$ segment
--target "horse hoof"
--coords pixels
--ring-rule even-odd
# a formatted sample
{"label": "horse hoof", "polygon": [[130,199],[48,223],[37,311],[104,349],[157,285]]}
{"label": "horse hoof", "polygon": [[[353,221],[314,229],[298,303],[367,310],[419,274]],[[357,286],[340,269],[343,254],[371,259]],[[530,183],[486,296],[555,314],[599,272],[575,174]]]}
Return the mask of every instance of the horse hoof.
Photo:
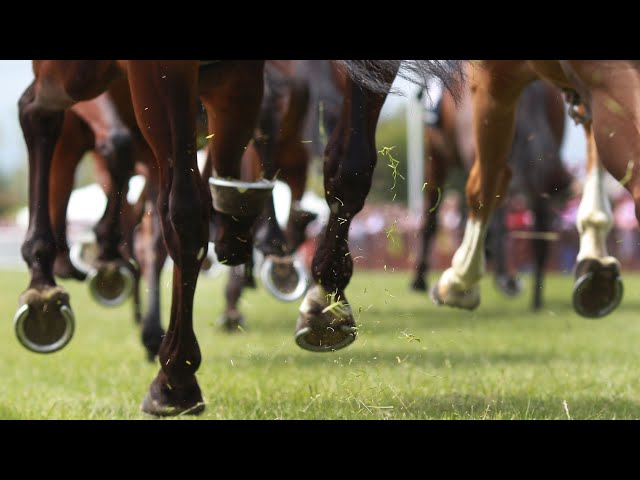
{"label": "horse hoof", "polygon": [[225,312],[219,318],[217,323],[220,328],[229,333],[234,333],[239,331],[243,328],[245,328],[245,320],[242,314],[236,310]]}
{"label": "horse hoof", "polygon": [[165,335],[164,329],[156,327],[151,328],[147,327],[148,328],[143,327],[142,333],[141,337],[142,343],[147,353],[147,357],[150,362],[154,361],[159,352],[161,344]]}
{"label": "horse hoof", "polygon": [[515,297],[521,294],[522,290],[522,287],[520,279],[514,276],[506,275],[500,275],[495,278],[495,283],[498,290],[504,294],[509,297]]}
{"label": "horse hoof", "polygon": [[266,289],[276,298],[282,301],[289,302],[297,300],[306,292],[308,285],[308,277],[301,262],[291,257],[277,257],[270,254],[265,260],[261,268],[260,274],[262,282]]}
{"label": "horse hoof", "polygon": [[161,383],[157,378],[152,383],[149,390],[143,400],[141,406],[141,410],[145,413],[160,417],[176,416],[186,414],[193,415],[197,415],[203,412],[205,408],[200,389],[194,376],[194,382],[191,387],[185,388],[172,387],[167,384]]}
{"label": "horse hoof", "polygon": [[88,276],[89,289],[92,296],[97,302],[105,306],[117,306],[122,304],[132,294],[134,281],[134,275],[126,266],[113,262],[101,264],[97,269],[92,269]]}
{"label": "horse hoof", "polygon": [[55,287],[45,291],[40,291],[33,289],[27,290],[21,297],[21,306],[17,311],[14,317],[14,328],[16,336],[22,345],[29,350],[38,353],[52,353],[58,351],[68,344],[73,335],[75,326],[74,315],[69,305],[69,296],[61,287]]}
{"label": "horse hoof", "polygon": [[87,278],[87,273],[78,269],[71,261],[68,255],[62,254],[57,256],[54,262],[54,275],[59,278],[66,279],[74,279],[79,281],[83,281]]}
{"label": "horse hoof", "polygon": [[433,302],[437,305],[446,305],[452,307],[468,310],[473,310],[479,306],[480,302],[480,289],[478,285],[468,288],[463,288],[459,286],[459,282],[455,282],[455,275],[451,269],[447,269],[442,275],[438,281],[433,287],[430,292],[430,296]]}
{"label": "horse hoof", "polygon": [[623,286],[617,261],[606,264],[594,259],[581,260],[576,267],[576,280],[573,290],[573,302],[574,310],[580,315],[587,318],[600,318],[607,315],[617,308],[623,298]]}
{"label": "horse hoof", "polygon": [[297,345],[306,350],[317,352],[326,352],[338,350],[346,347],[355,341],[357,334],[357,328],[350,308],[343,298],[329,302],[333,295],[326,293],[322,287],[315,285],[306,295],[300,308],[299,316],[294,337]]}
{"label": "horse hoof", "polygon": [[427,282],[423,278],[417,277],[411,285],[411,289],[414,291],[421,292],[426,292],[428,288]]}

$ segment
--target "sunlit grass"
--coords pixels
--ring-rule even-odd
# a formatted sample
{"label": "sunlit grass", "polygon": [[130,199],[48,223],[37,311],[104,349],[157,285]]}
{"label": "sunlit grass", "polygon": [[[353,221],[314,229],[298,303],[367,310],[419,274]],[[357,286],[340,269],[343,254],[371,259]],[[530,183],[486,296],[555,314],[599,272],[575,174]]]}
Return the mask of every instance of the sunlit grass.
{"label": "sunlit grass", "polygon": [[[603,320],[587,320],[577,316],[570,307],[571,276],[548,276],[545,308],[538,314],[528,312],[530,290],[516,300],[502,297],[494,288],[490,277],[483,282],[483,303],[474,313],[434,306],[425,294],[410,293],[407,273],[358,271],[345,294],[359,325],[359,338],[349,348],[333,353],[312,353],[301,350],[292,339],[299,302],[280,303],[261,289],[248,291],[240,304],[249,324],[244,332],[226,336],[214,324],[222,309],[224,276],[213,279],[201,278],[196,296],[195,325],[204,361],[197,374],[207,406],[200,419],[604,419],[640,418],[640,384],[636,370],[640,360],[639,275],[625,275],[625,299],[617,311]],[[66,281],[77,322],[75,337],[63,351],[46,356],[27,352],[14,337],[12,322],[19,294],[27,284],[26,273],[0,273],[0,313],[4,319],[0,347],[0,419],[149,419],[139,411],[139,405],[159,366],[146,361],[132,317],[130,304],[110,309],[93,304],[84,285]],[[164,326],[170,293],[170,276],[163,277]]]}

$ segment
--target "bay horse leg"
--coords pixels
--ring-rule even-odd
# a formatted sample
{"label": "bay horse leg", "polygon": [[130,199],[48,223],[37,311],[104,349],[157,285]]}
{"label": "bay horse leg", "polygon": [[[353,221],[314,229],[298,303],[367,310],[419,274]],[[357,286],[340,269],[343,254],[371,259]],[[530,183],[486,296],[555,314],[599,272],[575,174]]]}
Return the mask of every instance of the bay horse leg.
{"label": "bay horse leg", "polygon": [[480,291],[478,283],[485,271],[485,252],[484,245],[487,228],[491,214],[502,200],[509,184],[511,172],[508,160],[514,132],[516,104],[522,90],[533,78],[532,74],[527,75],[520,61],[486,61],[471,70],[470,75],[473,111],[473,128],[476,147],[476,157],[466,187],[466,192],[469,215],[461,245],[453,256],[451,267],[445,270],[430,293],[435,303],[472,310],[480,304]]}
{"label": "bay horse leg", "polygon": [[69,201],[74,184],[76,169],[84,154],[93,148],[93,136],[87,125],[72,111],[66,111],[62,132],[54,152],[50,176],[50,192],[49,207],[56,248],[56,255],[54,263],[54,273],[57,278],[71,278],[82,281],[86,279],[86,273],[78,270],[69,257],[70,251],[67,239],[67,210]]}
{"label": "bay horse leg", "polygon": [[146,350],[148,360],[153,361],[158,354],[165,332],[162,327],[161,320],[161,289],[160,285],[162,271],[166,261],[168,253],[163,238],[160,217],[156,206],[158,195],[152,186],[147,203],[147,215],[145,216],[142,234],[144,238],[144,260],[145,264],[144,271],[148,292],[147,301],[147,308],[142,318],[141,341]]}
{"label": "bay horse leg", "polygon": [[210,194],[199,173],[196,155],[196,127],[198,80],[198,61],[156,61],[130,61],[128,67],[129,80],[136,119],[147,142],[154,153],[160,174],[158,208],[164,239],[173,262],[172,300],[169,326],[159,350],[160,369],[141,405],[143,412],[160,416],[175,415],[181,413],[198,414],[204,409],[203,399],[195,374],[201,362],[201,354],[193,328],[193,300],[201,263],[206,254],[208,243],[208,223],[211,210]]}
{"label": "bay horse leg", "polygon": [[109,93],[105,92],[89,102],[80,102],[73,106],[73,110],[90,126],[95,136],[96,168],[106,169],[108,181],[102,186],[107,197],[107,205],[103,215],[94,228],[98,249],[98,257],[93,269],[88,276],[89,288],[95,300],[104,305],[115,306],[124,302],[131,294],[136,273],[133,264],[124,258],[120,249],[123,238],[123,211],[130,207],[126,199],[128,184],[134,169],[133,144],[131,132],[120,119]]}
{"label": "bay horse leg", "polygon": [[62,130],[65,110],[77,100],[92,98],[104,90],[110,81],[119,74],[114,61],[104,60],[41,60],[32,62],[35,79],[27,88],[19,100],[19,119],[27,147],[29,160],[29,226],[21,249],[22,255],[30,270],[31,278],[28,288],[20,297],[20,306],[14,318],[14,325],[17,337],[26,348],[39,353],[51,353],[64,347],[73,336],[74,320],[69,303],[69,295],[54,282],[53,271],[56,249],[49,211],[51,165],[55,147]]}
{"label": "bay horse leg", "polygon": [[[375,132],[378,118],[387,94],[375,94],[363,87],[358,86],[348,79],[340,118],[326,149],[324,172],[325,197],[331,212],[327,227],[314,256],[312,266],[313,286],[308,290],[300,307],[295,333],[295,341],[301,348],[316,352],[328,352],[346,347],[355,340],[357,332],[354,316],[344,294],[353,272],[353,262],[349,251],[348,238],[349,227],[353,218],[363,207],[371,186],[372,178],[377,159]],[[395,71],[393,76],[385,79],[390,89]]]}
{"label": "bay horse leg", "polygon": [[608,314],[618,306],[622,299],[623,287],[620,275],[621,266],[618,260],[607,253],[606,240],[613,225],[613,216],[609,197],[604,188],[605,169],[600,162],[591,123],[587,122],[584,127],[587,138],[587,169],[582,198],[577,213],[576,223],[580,238],[580,246],[574,271],[575,281],[573,292],[573,305],[576,312],[587,318],[599,318]]}
{"label": "bay horse leg", "polygon": [[[299,212],[299,202],[304,192],[309,161],[309,154],[303,142],[303,132],[310,99],[309,88],[306,81],[294,77],[289,80],[289,101],[281,123],[280,133],[274,140],[275,146],[272,158],[265,157],[265,171],[267,162],[274,173],[279,172],[280,177],[291,188],[291,202],[288,226],[292,229],[291,233],[300,244],[300,237],[304,242],[305,212]],[[294,258],[296,246],[289,244],[286,234],[281,230],[276,218],[273,197],[267,206],[267,225],[266,245],[258,246],[265,254],[265,259],[260,272],[263,283],[269,292],[281,301],[295,301],[305,294],[308,284],[308,276],[301,262]],[[271,117],[278,120],[274,104]],[[270,123],[277,125],[277,120]]]}

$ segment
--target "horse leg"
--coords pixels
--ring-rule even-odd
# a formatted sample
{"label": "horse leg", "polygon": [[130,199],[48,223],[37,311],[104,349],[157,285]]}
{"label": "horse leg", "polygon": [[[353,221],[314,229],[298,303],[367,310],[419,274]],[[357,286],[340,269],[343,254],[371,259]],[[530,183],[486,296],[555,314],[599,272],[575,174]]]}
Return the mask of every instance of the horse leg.
{"label": "horse leg", "polygon": [[54,275],[60,278],[72,278],[82,281],[86,279],[86,273],[79,270],[72,262],[69,256],[70,252],[67,240],[67,208],[73,187],[76,170],[79,163],[85,153],[93,148],[93,136],[87,126],[74,112],[68,111],[65,115],[62,131],[54,153],[50,175],[50,190],[49,207],[56,248],[56,255],[54,263]]}
{"label": "horse leg", "polygon": [[[543,295],[545,266],[548,259],[550,241],[543,238],[534,238],[532,241],[532,246],[534,257],[534,286],[532,308],[533,311],[539,311],[543,305]],[[546,199],[539,198],[534,201],[533,208],[533,212],[535,217],[534,224],[534,230],[537,232],[546,232],[551,229],[552,217],[552,212]]]}
{"label": "horse leg", "polygon": [[488,61],[473,69],[470,74],[473,111],[474,137],[476,145],[476,157],[466,187],[467,202],[469,213],[462,243],[452,258],[452,266],[443,273],[431,292],[433,302],[471,310],[480,304],[480,291],[478,283],[485,270],[485,256],[484,241],[491,214],[504,196],[511,177],[511,171],[507,162],[514,133],[516,103],[522,90],[532,78],[514,61]]}
{"label": "horse leg", "polygon": [[506,295],[512,297],[521,293],[521,285],[519,280],[515,274],[509,271],[507,260],[507,233],[505,216],[506,216],[505,208],[501,205],[496,208],[489,226],[488,239],[491,246],[490,249],[494,264],[495,274],[495,283],[499,290]]}
{"label": "horse leg", "polygon": [[51,160],[64,123],[64,111],[76,101],[91,98],[105,90],[109,82],[121,74],[115,62],[107,60],[41,60],[32,62],[35,79],[25,91],[19,100],[19,118],[29,155],[29,226],[22,248],[22,255],[30,270],[31,280],[28,288],[20,297],[20,307],[13,321],[17,337],[26,348],[39,353],[47,353],[59,350],[67,344],[73,335],[74,321],[67,292],[56,285],[53,275],[53,266],[56,250],[49,209]]}
{"label": "horse leg", "polygon": [[69,295],[60,287],[56,285],[53,275],[53,265],[56,254],[56,245],[49,214],[49,197],[50,169],[55,146],[63,125],[64,111],[51,111],[41,107],[37,100],[35,80],[23,94],[19,102],[20,122],[28,150],[29,164],[29,225],[21,251],[22,255],[30,270],[31,280],[27,290],[19,297],[20,306],[14,318],[14,325],[17,337],[27,349],[40,353],[50,353],[63,348],[71,339],[74,329],[74,317],[69,304]]}
{"label": "horse leg", "polygon": [[427,133],[431,138],[426,142],[430,149],[424,156],[426,185],[423,192],[424,198],[424,206],[420,236],[420,240],[414,279],[410,287],[416,291],[427,291],[428,287],[427,279],[429,267],[429,255],[431,244],[438,228],[438,221],[439,199],[442,194],[444,186],[448,173],[448,165],[445,154],[445,150],[438,143],[444,141],[444,137],[429,129]]}
{"label": "horse leg", "polygon": [[[266,171],[279,172],[280,176],[291,188],[291,200],[289,224],[294,229],[293,236],[304,241],[304,229],[306,225],[300,217],[304,215],[296,208],[305,190],[309,154],[303,143],[303,127],[309,104],[309,87],[304,81],[292,77],[289,81],[289,100],[287,109],[284,113],[272,157],[263,149],[263,164]],[[308,285],[308,276],[301,262],[294,258],[295,246],[288,243],[286,234],[282,232],[275,216],[275,209],[272,198],[267,207],[267,234],[264,242],[257,247],[266,255],[260,274],[264,285],[277,299],[284,301],[295,301],[305,293]],[[266,117],[271,117],[271,121],[266,122],[273,129],[278,126],[276,98],[274,104],[268,111]],[[296,221],[297,231],[292,225]]]}
{"label": "horse leg", "polygon": [[238,308],[238,302],[246,283],[245,265],[240,265],[229,268],[229,275],[225,291],[225,306],[224,311],[217,323],[226,331],[231,333],[236,332],[245,327],[245,320]]}
{"label": "horse leg", "polygon": [[[257,124],[264,87],[263,77],[264,61],[229,61],[208,67],[201,75],[201,84],[206,84],[200,97],[207,110],[208,126],[209,132],[215,135],[209,144],[215,177],[226,179],[241,179],[241,158]],[[257,218],[264,210],[264,203],[256,202],[259,206],[254,205],[240,214],[234,214],[228,210],[231,198],[237,199],[236,189],[220,189],[214,185],[214,211],[215,237],[214,242],[216,254],[221,263],[231,266],[246,263],[253,254],[253,226]],[[258,188],[248,187],[246,194],[260,196]]]}
{"label": "horse leg", "polygon": [[161,304],[160,289],[161,274],[168,255],[162,234],[160,216],[156,206],[158,195],[150,189],[149,198],[147,202],[148,208],[147,220],[148,224],[144,226],[143,236],[150,230],[149,243],[145,242],[145,275],[148,291],[146,312],[142,318],[141,340],[147,352],[148,361],[153,361],[158,353],[165,333],[161,323]]}
{"label": "horse leg", "polygon": [[128,189],[128,180],[132,176],[134,167],[132,136],[129,130],[120,119],[109,93],[105,92],[94,100],[75,104],[73,109],[91,128],[95,136],[96,167],[106,170],[108,181],[103,187],[107,196],[107,204],[104,214],[94,228],[99,251],[94,269],[89,274],[89,289],[96,301],[104,305],[110,306],[121,305],[131,294],[136,273],[132,264],[124,258],[120,250],[123,237],[123,210],[130,206],[125,202]]}
{"label": "horse leg", "polygon": [[604,188],[604,179],[605,171],[599,160],[598,153],[591,125],[588,121],[584,126],[587,137],[587,146],[588,150],[586,179],[580,204],[578,209],[576,223],[580,238],[580,248],[576,261],[574,272],[576,280],[573,290],[573,306],[577,313],[588,318],[597,318],[607,315],[617,307],[621,301],[623,293],[623,286],[620,274],[620,263],[616,258],[608,255],[606,239],[613,225],[613,217],[609,198]]}
{"label": "horse leg", "polygon": [[[296,343],[302,348],[312,351],[323,352],[341,349],[352,343],[356,337],[356,324],[344,292],[352,276],[353,264],[348,245],[348,232],[352,219],[363,207],[370,188],[374,169],[376,164],[375,130],[380,111],[387,94],[375,94],[363,87],[359,87],[349,80],[346,89],[340,119],[327,146],[324,167],[324,183],[327,202],[331,211],[329,221],[312,261],[312,275],[315,283],[307,292],[300,308],[295,334]],[[390,89],[393,78],[385,78]]]}

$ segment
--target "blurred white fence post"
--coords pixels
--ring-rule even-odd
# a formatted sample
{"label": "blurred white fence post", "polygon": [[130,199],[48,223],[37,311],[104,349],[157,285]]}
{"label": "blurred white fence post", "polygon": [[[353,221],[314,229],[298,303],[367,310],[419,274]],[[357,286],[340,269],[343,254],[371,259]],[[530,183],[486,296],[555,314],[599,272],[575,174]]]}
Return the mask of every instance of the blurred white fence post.
{"label": "blurred white fence post", "polygon": [[408,94],[408,103],[406,112],[407,150],[407,159],[408,163],[407,168],[408,206],[411,213],[418,216],[422,215],[423,207],[423,196],[422,187],[424,184],[424,125],[422,100],[418,98],[418,91],[414,90]]}

